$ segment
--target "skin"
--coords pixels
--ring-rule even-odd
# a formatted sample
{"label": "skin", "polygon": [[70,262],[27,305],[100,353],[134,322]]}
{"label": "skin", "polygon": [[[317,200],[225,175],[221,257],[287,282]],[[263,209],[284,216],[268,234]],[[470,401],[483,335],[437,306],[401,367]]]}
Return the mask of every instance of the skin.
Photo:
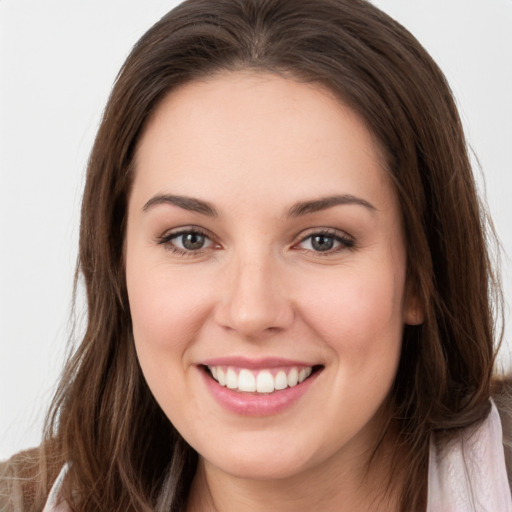
{"label": "skin", "polygon": [[[148,385],[168,418],[201,457],[188,505],[188,511],[349,510],[396,510],[396,496],[391,492],[384,499],[389,460],[386,445],[366,473],[369,456],[383,427],[388,395],[398,366],[403,325],[422,322],[422,313],[406,290],[406,256],[399,205],[375,140],[358,115],[318,84],[305,84],[266,73],[228,72],[180,87],[167,96],[150,119],[137,148],[134,185],[130,196],[125,251],[127,284],[137,354]],[[244,416],[225,409],[210,395],[201,365],[206,359],[234,355],[247,358],[278,357],[302,361],[322,368],[303,396],[284,411],[268,416]],[[313,211],[289,214],[296,203],[346,195],[360,199],[365,203],[336,204]],[[216,217],[159,199],[163,194],[204,200],[217,211]],[[182,230],[206,232],[203,248],[183,252],[183,237],[169,237]],[[323,231],[333,246],[329,251],[317,251],[310,236]]]}

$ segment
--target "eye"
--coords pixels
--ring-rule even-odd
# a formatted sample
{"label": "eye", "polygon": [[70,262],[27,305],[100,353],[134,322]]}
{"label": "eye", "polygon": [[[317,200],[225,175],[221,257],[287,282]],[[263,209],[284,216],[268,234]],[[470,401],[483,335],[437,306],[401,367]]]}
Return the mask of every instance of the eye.
{"label": "eye", "polygon": [[214,242],[204,233],[198,230],[192,229],[182,230],[168,233],[158,239],[158,243],[166,246],[171,250],[179,254],[184,254],[199,253],[203,250],[214,246]]}
{"label": "eye", "polygon": [[175,245],[179,248],[184,250],[195,251],[203,248],[211,242],[207,237],[201,233],[195,232],[187,232],[189,233],[180,234],[176,235],[171,239]]}
{"label": "eye", "polygon": [[315,232],[303,238],[297,246],[298,248],[318,253],[334,253],[347,248],[351,248],[355,245],[354,240],[350,238],[346,235],[338,232],[324,231]]}

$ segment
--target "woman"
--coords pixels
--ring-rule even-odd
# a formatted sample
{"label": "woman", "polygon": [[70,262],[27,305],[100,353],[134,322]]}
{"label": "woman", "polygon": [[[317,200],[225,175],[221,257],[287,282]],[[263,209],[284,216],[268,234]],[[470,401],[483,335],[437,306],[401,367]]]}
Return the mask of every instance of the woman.
{"label": "woman", "polygon": [[486,247],[486,236],[457,111],[444,77],[428,55],[407,31],[365,1],[200,0],[185,2],[157,23],[137,44],[120,73],[105,112],[90,160],[82,209],[79,271],[84,277],[88,300],[88,326],[82,344],[69,362],[51,411],[46,441],[37,457],[14,459],[7,469],[5,508],[19,510],[132,510],[336,510],[423,511],[512,510],[497,412],[491,400],[495,337],[490,294],[494,282]]}

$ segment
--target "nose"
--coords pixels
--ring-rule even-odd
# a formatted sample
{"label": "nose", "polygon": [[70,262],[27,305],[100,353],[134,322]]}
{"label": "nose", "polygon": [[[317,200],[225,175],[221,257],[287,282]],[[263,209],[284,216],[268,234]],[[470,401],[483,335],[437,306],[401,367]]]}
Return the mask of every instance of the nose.
{"label": "nose", "polygon": [[225,275],[226,279],[221,279],[224,286],[215,313],[217,323],[224,328],[235,332],[248,339],[256,339],[264,337],[271,333],[284,330],[290,326],[294,317],[294,310],[292,302],[287,295],[284,284],[283,273],[278,264],[273,258],[267,255],[252,254],[240,255],[230,262]]}

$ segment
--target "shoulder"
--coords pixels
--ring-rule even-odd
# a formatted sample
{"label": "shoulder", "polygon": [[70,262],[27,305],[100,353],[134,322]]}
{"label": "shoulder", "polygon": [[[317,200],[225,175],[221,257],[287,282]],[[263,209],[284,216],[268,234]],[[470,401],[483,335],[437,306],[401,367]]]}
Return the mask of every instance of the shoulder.
{"label": "shoulder", "polygon": [[0,463],[0,510],[7,512],[23,512],[31,510],[30,506],[30,502],[34,501],[35,487],[35,476],[37,473],[37,459],[36,454],[37,450],[29,450],[13,456],[10,460]]}
{"label": "shoulder", "polygon": [[0,512],[39,512],[43,509],[46,496],[58,473],[58,469],[48,468],[43,448],[35,448],[18,453],[8,460],[0,463]]}
{"label": "shoulder", "polygon": [[493,399],[499,413],[501,421],[503,438],[503,444],[505,456],[505,461],[507,469],[509,484],[512,489],[512,375],[507,376],[501,376],[496,378],[493,383]]}
{"label": "shoulder", "polygon": [[475,503],[485,503],[485,510],[512,512],[512,504],[510,500],[511,465],[506,465],[511,461],[509,437],[512,413],[510,406],[510,396],[507,389],[500,383],[496,383],[489,413],[486,418],[467,427],[450,433],[438,432],[431,438],[428,483],[428,512],[436,512],[440,510],[467,511],[476,511]]}

